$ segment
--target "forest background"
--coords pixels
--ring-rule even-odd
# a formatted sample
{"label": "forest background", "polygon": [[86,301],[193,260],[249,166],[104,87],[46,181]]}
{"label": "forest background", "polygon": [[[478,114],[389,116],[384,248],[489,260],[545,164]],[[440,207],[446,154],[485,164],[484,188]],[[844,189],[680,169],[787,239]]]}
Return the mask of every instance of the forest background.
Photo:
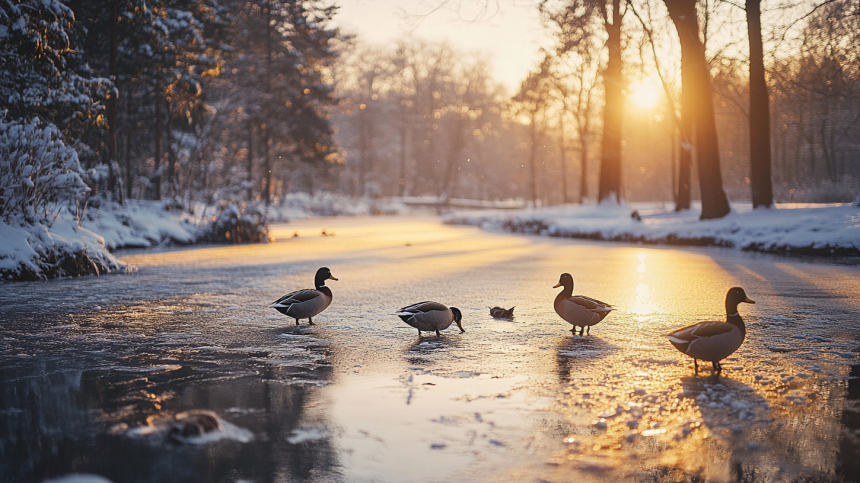
{"label": "forest background", "polygon": [[[652,0],[545,0],[534,4],[554,42],[514,93],[495,78],[485,53],[459,50],[450,44],[407,37],[386,45],[371,45],[336,27],[338,2],[310,0],[65,0],[4,0],[0,6],[0,214],[5,224],[50,224],[60,209],[69,209],[80,220],[88,207],[157,199],[167,209],[191,211],[200,204],[235,213],[264,213],[265,207],[282,205],[292,192],[329,192],[364,198],[419,196],[489,200],[518,199],[533,207],[567,203],[659,201],[682,211],[700,199],[701,219],[724,217],[730,210],[729,199],[766,207],[778,202],[849,202],[860,192],[860,4],[847,0],[802,1]],[[490,18],[497,2],[474,0],[486,8],[482,18]],[[437,2],[440,7],[465,4],[454,0]]]}

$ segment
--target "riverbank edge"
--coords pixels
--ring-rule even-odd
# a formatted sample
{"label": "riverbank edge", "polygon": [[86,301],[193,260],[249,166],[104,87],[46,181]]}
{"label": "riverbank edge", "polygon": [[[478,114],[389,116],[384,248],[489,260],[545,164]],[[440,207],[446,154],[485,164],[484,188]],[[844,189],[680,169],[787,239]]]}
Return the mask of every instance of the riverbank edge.
{"label": "riverbank edge", "polygon": [[670,233],[658,236],[650,236],[646,234],[623,230],[610,234],[601,230],[582,230],[561,227],[543,217],[520,217],[514,216],[499,218],[495,216],[451,215],[443,219],[443,223],[453,225],[473,226],[492,231],[584,240],[629,243],[658,246],[695,247],[711,247],[734,248],[747,252],[753,252],[795,257],[812,257],[820,259],[846,259],[860,264],[860,247],[826,243],[792,244],[755,241],[741,243],[715,235],[689,236],[677,233]]}

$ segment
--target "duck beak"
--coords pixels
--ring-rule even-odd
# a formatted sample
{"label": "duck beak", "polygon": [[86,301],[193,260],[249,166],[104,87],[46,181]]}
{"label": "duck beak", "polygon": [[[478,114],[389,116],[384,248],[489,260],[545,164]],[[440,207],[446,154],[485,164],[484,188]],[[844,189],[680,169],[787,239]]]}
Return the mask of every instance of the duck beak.
{"label": "duck beak", "polygon": [[462,326],[461,321],[455,321],[455,322],[460,329],[462,334],[463,332],[464,334],[465,330]]}
{"label": "duck beak", "polygon": [[332,275],[330,275],[329,279],[333,280],[338,281],[338,279]]}
{"label": "duck beak", "polygon": [[755,301],[751,299],[747,296],[745,296],[745,298],[744,302],[753,304],[757,303]]}
{"label": "duck beak", "polygon": [[555,288],[562,286],[562,285],[560,282],[558,283],[557,284],[552,287]]}

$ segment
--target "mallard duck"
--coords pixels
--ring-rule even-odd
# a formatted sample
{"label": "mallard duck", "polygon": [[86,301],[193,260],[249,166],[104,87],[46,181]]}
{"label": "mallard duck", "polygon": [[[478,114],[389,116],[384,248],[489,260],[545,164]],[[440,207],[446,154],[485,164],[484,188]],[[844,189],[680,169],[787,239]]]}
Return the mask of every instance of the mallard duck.
{"label": "mallard duck", "polygon": [[738,311],[738,304],[743,303],[754,303],[741,287],[732,287],[727,294],[725,304],[727,316],[725,322],[717,321],[705,321],[677,330],[665,335],[674,347],[694,360],[695,373],[698,374],[698,359],[712,362],[714,373],[718,375],[722,372],[720,361],[735,352],[743,343],[746,333],[745,325]]}
{"label": "mallard duck", "polygon": [[420,336],[422,331],[435,331],[437,336],[441,336],[440,331],[450,326],[454,321],[460,329],[461,333],[465,332],[461,323],[462,319],[462,315],[459,309],[455,307],[447,307],[441,303],[429,301],[424,301],[400,309],[396,314],[405,322],[418,330]]}
{"label": "mallard duck", "polygon": [[187,438],[193,437],[216,431],[221,430],[220,420],[215,413],[205,410],[193,410],[175,414],[173,424],[169,432],[169,436],[174,439],[183,442]]}
{"label": "mallard duck", "polygon": [[572,332],[576,333],[576,326],[580,327],[579,335],[582,336],[587,327],[590,334],[590,327],[600,322],[612,311],[612,307],[607,303],[588,297],[579,295],[575,296],[572,295],[574,284],[572,276],[568,273],[562,273],[559,281],[553,288],[564,286],[563,290],[555,297],[554,307],[558,315],[573,326]]}
{"label": "mallard duck", "polygon": [[296,325],[299,325],[299,319],[308,318],[310,325],[313,325],[312,318],[327,308],[332,302],[333,295],[330,289],[324,285],[327,280],[339,280],[331,274],[330,269],[326,267],[322,267],[316,272],[315,281],[315,289],[304,289],[289,293],[283,296],[271,304],[271,307],[288,316],[296,319]]}
{"label": "mallard duck", "polygon": [[495,318],[508,319],[513,319],[513,311],[515,306],[509,309],[505,309],[496,305],[495,307],[489,308],[491,316]]}

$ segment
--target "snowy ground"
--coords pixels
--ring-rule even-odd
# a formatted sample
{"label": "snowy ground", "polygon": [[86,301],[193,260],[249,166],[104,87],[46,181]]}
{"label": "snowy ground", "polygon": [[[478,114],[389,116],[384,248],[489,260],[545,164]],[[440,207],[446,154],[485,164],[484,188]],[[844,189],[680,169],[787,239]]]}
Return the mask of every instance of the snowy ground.
{"label": "snowy ground", "polygon": [[[781,204],[771,209],[753,210],[749,204],[734,204],[732,214],[720,219],[700,222],[698,208],[677,214],[670,207],[653,202],[619,206],[569,205],[536,209],[460,211],[447,215],[446,223],[474,225],[489,229],[562,237],[658,244],[737,247],[743,250],[821,256],[860,256],[860,208],[847,204]],[[131,269],[116,260],[109,252],[123,248],[144,248],[167,244],[195,244],[218,212],[217,208],[197,205],[192,212],[173,208],[163,202],[134,200],[122,205],[105,203],[87,208],[81,227],[77,226],[71,213],[64,210],[52,225],[0,224],[0,277],[5,279],[53,277],[75,273],[73,267],[62,270],[61,265],[75,259],[89,268],[83,273],[98,273]],[[274,223],[323,216],[362,216],[380,214],[408,214],[415,210],[399,199],[379,199],[357,198],[321,192],[314,195],[303,193],[290,193],[283,202],[267,208],[267,218]],[[630,217],[635,209],[641,220]],[[84,253],[88,261],[80,262]]]}
{"label": "snowy ground", "polygon": [[[456,213],[446,217],[446,223],[473,225],[485,228],[560,237],[656,244],[735,247],[743,250],[819,256],[860,256],[860,207],[844,204],[777,204],[775,208],[753,210],[750,204],[733,203],[732,213],[722,219],[699,221],[699,208],[679,213],[674,212],[671,206],[654,203],[636,203],[622,206],[572,205],[510,211],[477,211]],[[632,216],[635,209],[641,220]]]}
{"label": "snowy ground", "polygon": [[[166,201],[131,200],[122,205],[109,202],[92,203],[85,211],[80,227],[76,222],[74,213],[64,208],[59,209],[57,219],[50,224],[0,223],[0,279],[35,279],[86,273],[96,274],[134,269],[117,261],[109,252],[124,248],[145,248],[168,244],[193,244],[205,238],[207,227],[214,221],[220,209],[198,203],[192,210],[181,209]],[[322,216],[352,216],[382,214],[404,214],[409,211],[400,200],[357,198],[322,192],[312,195],[301,193],[289,193],[282,203],[268,207],[266,213],[269,221],[280,222]]]}

